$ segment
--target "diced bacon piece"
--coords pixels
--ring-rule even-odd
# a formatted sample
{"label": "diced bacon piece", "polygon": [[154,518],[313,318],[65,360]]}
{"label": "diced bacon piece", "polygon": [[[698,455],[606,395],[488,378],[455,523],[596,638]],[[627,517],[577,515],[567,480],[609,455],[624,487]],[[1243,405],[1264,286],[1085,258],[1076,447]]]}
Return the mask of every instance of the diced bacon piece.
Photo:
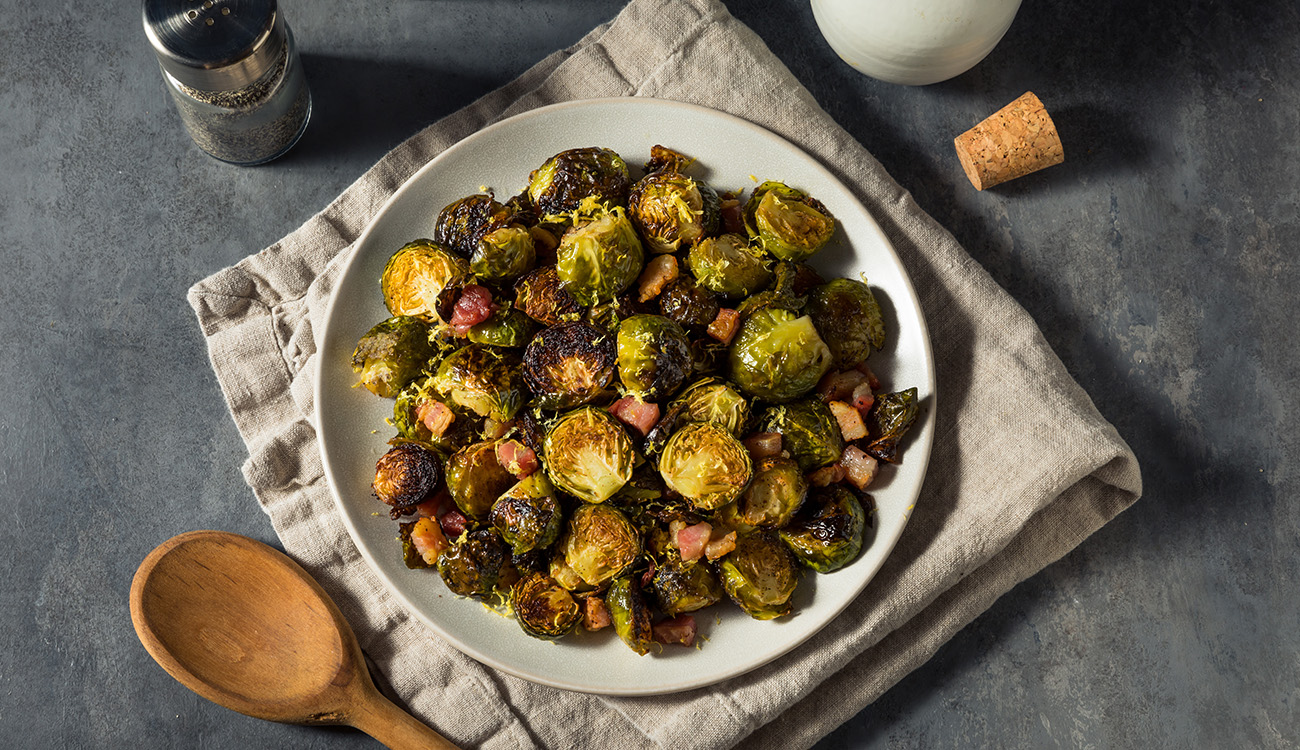
{"label": "diced bacon piece", "polygon": [[435,566],[440,555],[451,546],[438,523],[429,518],[423,517],[416,521],[411,530],[410,539],[413,546],[427,564]]}
{"label": "diced bacon piece", "polygon": [[852,390],[851,401],[852,405],[856,409],[865,417],[874,405],[875,399],[872,387],[869,382],[863,382]]}
{"label": "diced bacon piece", "polygon": [[845,468],[838,463],[835,463],[817,470],[808,474],[807,478],[810,484],[817,487],[825,487],[829,485],[843,480],[846,475]]}
{"label": "diced bacon piece", "polygon": [[609,407],[609,411],[622,422],[638,432],[642,437],[646,436],[659,420],[660,414],[660,408],[658,404],[651,402],[644,402],[634,396],[627,396],[617,401]]}
{"label": "diced bacon piece", "polygon": [[855,368],[867,376],[867,378],[873,390],[880,390],[881,383],[865,360],[855,365]]}
{"label": "diced bacon piece", "polygon": [[589,631],[596,631],[612,625],[612,619],[609,611],[604,601],[600,596],[593,595],[586,598],[583,605],[583,627]]}
{"label": "diced bacon piece", "polygon": [[721,308],[716,317],[707,327],[707,334],[724,344],[730,344],[739,327],[739,314],[737,310],[725,308]]}
{"label": "diced bacon piece", "polygon": [[678,644],[686,646],[692,646],[697,634],[697,625],[694,616],[690,614],[681,614],[674,618],[665,620],[652,625],[653,638],[658,642],[666,644]]}
{"label": "diced bacon piece", "polygon": [[416,410],[417,417],[434,436],[442,436],[455,419],[455,415],[450,408],[441,402],[433,399],[429,399],[419,404]]}
{"label": "diced bacon piece", "polygon": [[491,292],[485,287],[471,284],[465,287],[454,306],[450,324],[457,335],[463,335],[473,326],[487,320],[498,307],[492,300]]}
{"label": "diced bacon piece", "polygon": [[846,472],[846,479],[860,490],[865,489],[876,477],[879,465],[877,459],[867,454],[856,446],[850,445],[845,448],[840,461]]}
{"label": "diced bacon piece", "polygon": [[781,454],[783,439],[781,433],[775,432],[761,432],[748,436],[742,442],[754,460]]}
{"label": "diced bacon piece", "polygon": [[847,442],[867,436],[867,430],[861,413],[849,403],[842,401],[830,401],[828,405],[839,425],[842,435]]}
{"label": "diced bacon piece", "polygon": [[709,561],[716,561],[736,548],[737,533],[733,530],[729,531],[724,534],[719,534],[719,530],[714,530],[708,543],[705,550],[705,555]]}
{"label": "diced bacon piece", "polygon": [[498,443],[496,447],[496,455],[499,464],[518,479],[522,479],[534,473],[539,467],[539,462],[534,451],[518,440],[511,439]]}
{"label": "diced bacon piece", "polygon": [[456,509],[454,502],[444,484],[433,497],[415,506],[417,515],[428,518],[439,519],[450,511]]}
{"label": "diced bacon piece", "polygon": [[660,294],[667,284],[677,279],[680,274],[679,262],[675,256],[668,254],[662,254],[656,256],[647,263],[638,281],[638,298],[640,302],[647,302]]}
{"label": "diced bacon piece", "polygon": [[744,234],[745,231],[743,223],[741,204],[739,200],[733,198],[720,201],[720,216],[725,232],[736,234]]}
{"label": "diced bacon piece", "polygon": [[705,521],[694,525],[684,527],[676,533],[675,538],[682,560],[688,562],[698,560],[704,555],[712,534],[712,526]]}
{"label": "diced bacon piece", "polygon": [[866,375],[857,369],[851,369],[843,372],[829,371],[819,382],[817,388],[818,393],[827,401],[845,401],[849,400],[856,387],[866,381]]}
{"label": "diced bacon piece", "polygon": [[450,539],[454,539],[459,538],[468,525],[468,518],[458,510],[452,510],[440,517],[439,521],[444,534]]}

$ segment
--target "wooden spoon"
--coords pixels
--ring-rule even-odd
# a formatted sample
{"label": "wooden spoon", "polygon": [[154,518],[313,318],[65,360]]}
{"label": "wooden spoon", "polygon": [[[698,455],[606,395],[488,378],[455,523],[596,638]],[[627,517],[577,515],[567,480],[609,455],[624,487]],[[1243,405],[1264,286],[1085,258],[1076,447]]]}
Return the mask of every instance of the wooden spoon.
{"label": "wooden spoon", "polygon": [[136,632],[150,655],[179,682],[211,701],[250,716],[284,723],[348,725],[363,731],[394,750],[421,748],[456,750],[455,746],[382,696],[372,682],[354,634],[334,603],[309,574],[285,555],[255,540],[227,532],[195,531],[174,537],[152,551],[137,570],[130,593],[130,608]]}

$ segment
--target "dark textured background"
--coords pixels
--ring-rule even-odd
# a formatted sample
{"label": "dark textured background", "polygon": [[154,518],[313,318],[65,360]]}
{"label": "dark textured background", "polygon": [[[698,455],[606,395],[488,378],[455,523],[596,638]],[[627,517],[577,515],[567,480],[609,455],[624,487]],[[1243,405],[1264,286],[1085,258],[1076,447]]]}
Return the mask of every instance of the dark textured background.
{"label": "dark textured background", "polygon": [[[728,7],[759,34],[822,104],[1031,312],[1066,365],[1135,450],[1143,466],[1146,497],[1067,557],[1009,593],[918,670],[818,746],[820,750],[866,747],[1294,747],[1300,732],[1297,464],[1297,235],[1300,12],[1293,0],[1027,2],[1002,44],[973,71],[946,83],[913,89],[868,80],[840,62],[818,34],[806,0],[729,0]],[[0,601],[0,747],[375,747],[356,732],[272,725],[226,711],[188,693],[153,663],[133,636],[126,603],[132,572],[151,547],[182,530],[219,527],[273,542],[274,534],[238,472],[246,452],[224,407],[185,293],[189,285],[295,229],[403,138],[496,87],[617,13],[622,1],[282,0],[298,38],[317,105],[310,130],[291,155],[267,167],[241,169],[215,162],[190,145],[163,88],[133,4],[0,2],[0,383],[0,554],[7,572]],[[952,152],[951,138],[1028,89],[1037,92],[1057,119],[1069,160],[1063,165],[982,194],[970,188]]]}

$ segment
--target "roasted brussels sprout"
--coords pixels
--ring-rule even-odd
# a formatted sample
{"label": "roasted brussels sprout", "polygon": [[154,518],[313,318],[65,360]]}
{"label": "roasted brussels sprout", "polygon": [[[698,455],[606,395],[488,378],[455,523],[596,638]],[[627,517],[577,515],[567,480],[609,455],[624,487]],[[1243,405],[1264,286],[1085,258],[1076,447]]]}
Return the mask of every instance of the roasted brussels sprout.
{"label": "roasted brussels sprout", "polygon": [[487,596],[492,594],[510,558],[506,546],[494,530],[488,529],[467,532],[452,543],[450,549],[438,559],[438,571],[449,590],[461,596]]}
{"label": "roasted brussels sprout", "polygon": [[864,509],[853,491],[840,483],[815,491],[809,501],[814,510],[779,531],[780,537],[801,564],[821,573],[827,573],[842,568],[856,558],[863,544],[865,520]]}
{"label": "roasted brussels sprout", "polygon": [[795,293],[799,264],[779,260],[773,267],[772,280],[768,287],[742,301],[737,308],[743,322],[761,310],[776,308],[801,314],[808,299]]}
{"label": "roasted brussels sprout", "polygon": [[515,484],[516,479],[500,465],[497,458],[494,441],[485,441],[465,447],[453,454],[447,461],[446,478],[448,489],[457,506],[467,517],[480,522],[488,520],[490,512],[498,499]]}
{"label": "roasted brussels sprout", "polygon": [[517,278],[532,269],[536,261],[536,256],[533,237],[525,227],[515,224],[494,229],[480,238],[470,258],[470,267],[479,278],[491,282],[502,282]]}
{"label": "roasted brussels sprout", "polygon": [[690,249],[686,260],[690,270],[700,285],[728,298],[735,299],[747,297],[761,290],[772,281],[772,273],[769,261],[761,250],[750,245],[747,239],[736,234],[724,234],[716,238],[705,239]]}
{"label": "roasted brussels sprout", "polygon": [[530,174],[527,194],[534,207],[543,215],[562,214],[576,210],[585,198],[593,196],[603,203],[620,206],[625,205],[631,181],[627,163],[615,152],[606,148],[585,147],[568,150],[555,155]]}
{"label": "roasted brussels sprout", "polygon": [[666,317],[683,326],[705,327],[716,318],[720,309],[720,305],[715,295],[707,289],[697,284],[690,276],[682,275],[665,286],[658,299],[660,311]]}
{"label": "roasted brussels sprout", "polygon": [[440,484],[442,473],[437,454],[415,443],[403,443],[391,448],[377,462],[372,488],[377,499],[392,507],[390,514],[394,518],[410,512],[418,504],[432,497]]}
{"label": "roasted brussels sprout", "polygon": [[[399,523],[399,534],[398,539],[402,546],[403,556],[403,561],[408,569],[427,569],[436,567],[436,563],[431,565],[417,548],[412,540],[412,534],[417,525],[422,522],[429,523],[430,519],[422,518],[414,521]],[[431,523],[437,524],[436,520]]]}
{"label": "roasted brussels sprout", "polygon": [[496,311],[486,320],[471,327],[466,334],[468,339],[472,342],[507,348],[522,348],[531,340],[536,327],[531,318],[517,309],[510,308]]}
{"label": "roasted brussels sprout", "polygon": [[549,430],[544,441],[545,466],[548,476],[555,486],[588,503],[600,503],[612,496],[630,480],[636,458],[634,448],[626,430],[608,411],[591,407],[584,407],[563,415]]}
{"label": "roasted brussels sprout", "polygon": [[582,581],[591,587],[599,586],[619,575],[633,564],[642,552],[638,532],[622,512],[608,505],[581,504],[571,515],[561,546],[565,562]]}
{"label": "roasted brussels sprout", "polygon": [[766,181],[756,188],[742,211],[746,231],[764,250],[779,259],[790,261],[804,261],[828,243],[835,231],[835,220],[825,206],[804,192],[775,181]]}
{"label": "roasted brussels sprout", "polygon": [[805,310],[832,353],[834,369],[846,369],[866,359],[873,348],[880,349],[884,344],[885,332],[880,307],[866,284],[852,279],[840,278],[813,288],[810,292]]}
{"label": "roasted brussels sprout", "polygon": [[439,417],[445,419],[451,411],[449,407],[442,413],[437,405],[443,403],[437,399],[431,384],[432,377],[414,381],[399,393],[394,402],[393,426],[398,430],[399,439],[425,443],[444,453],[451,453],[475,441],[478,433],[477,421],[463,416],[456,416],[452,412],[450,425],[435,435],[431,431],[425,418],[435,420]]}
{"label": "roasted brussels sprout", "polygon": [[797,572],[792,556],[784,545],[769,533],[759,532],[739,536],[735,549],[718,562],[719,577],[724,590],[731,599],[754,619],[767,620],[789,614],[792,609],[790,600],[797,583]]}
{"label": "roasted brussels sprout", "polygon": [[576,320],[581,317],[584,308],[562,284],[556,266],[544,266],[534,270],[523,277],[515,284],[516,299],[515,308],[522,311],[531,318],[547,326],[554,326],[566,321]]}
{"label": "roasted brussels sprout", "polygon": [[757,463],[753,482],[737,502],[737,519],[750,526],[777,528],[787,525],[802,505],[808,492],[808,483],[796,460],[780,456],[770,456],[760,459]]}
{"label": "roasted brussels sprout", "polygon": [[512,223],[515,210],[502,205],[489,194],[474,194],[458,200],[444,207],[439,213],[435,223],[434,240],[467,259],[475,252],[481,238],[493,231]]}
{"label": "roasted brussels sprout", "polygon": [[512,588],[512,604],[513,610],[523,630],[531,636],[545,640],[553,640],[564,636],[572,631],[581,618],[581,608],[570,592],[549,575],[532,573],[521,578]]}
{"label": "roasted brussels sprout", "polygon": [[722,374],[728,365],[729,351],[728,345],[707,337],[691,341],[692,367],[694,375],[707,375]]}
{"label": "roasted brussels sprout", "polygon": [[872,425],[869,434],[871,440],[864,449],[869,454],[878,459],[891,463],[897,463],[898,444],[918,417],[917,388],[911,388],[904,391],[876,395],[874,406],[871,412]]}
{"label": "roasted brussels sprout", "polygon": [[669,407],[669,412],[675,412],[677,425],[693,422],[712,422],[722,425],[736,437],[740,437],[749,419],[750,409],[748,401],[726,382],[711,377],[707,377],[694,383],[683,391]]}
{"label": "roasted brussels sprout", "polygon": [[563,234],[557,253],[557,271],[562,284],[580,304],[588,306],[612,300],[635,282],[643,269],[644,255],[641,243],[634,228],[621,207],[617,207],[599,213],[597,217],[575,225]]}
{"label": "roasted brussels sprout", "polygon": [[614,375],[617,362],[616,337],[580,320],[545,328],[528,344],[523,357],[523,379],[543,409],[561,409],[588,403],[606,393]]}
{"label": "roasted brussels sprout", "polygon": [[430,339],[430,326],[424,321],[416,317],[398,316],[388,319],[372,327],[359,341],[351,357],[352,370],[360,376],[360,384],[373,393],[386,398],[395,398],[404,387],[418,376],[435,351]]}
{"label": "roasted brussels sprout", "polygon": [[500,422],[512,420],[525,401],[524,380],[521,371],[521,362],[517,354],[502,351],[482,344],[472,343],[458,350],[443,360],[432,380],[432,386],[439,396],[454,409],[463,410]]}
{"label": "roasted brussels sprout", "polygon": [[621,382],[628,391],[648,401],[660,399],[676,391],[690,372],[692,363],[689,338],[678,324],[662,316],[643,314],[626,318],[619,326],[617,336],[617,354],[618,372]]}
{"label": "roasted brussels sprout", "polygon": [[729,351],[728,370],[730,378],[748,395],[776,402],[790,401],[811,391],[832,365],[832,354],[816,330],[811,318],[778,308],[768,308],[755,313],[744,322]]}
{"label": "roasted brussels sprout", "polygon": [[670,617],[708,607],[722,599],[724,593],[718,579],[707,565],[700,563],[686,563],[674,557],[656,565],[651,581],[651,591],[661,610]]}
{"label": "roasted brussels sprout", "polygon": [[527,476],[501,495],[491,508],[489,520],[504,540],[510,544],[514,555],[520,555],[536,549],[548,547],[558,538],[563,526],[563,515],[553,487],[543,472],[538,471]]}
{"label": "roasted brussels sprout", "polygon": [[635,576],[625,576],[613,580],[605,596],[605,600],[615,631],[621,640],[640,656],[648,653],[653,640],[653,633],[650,612]]}
{"label": "roasted brussels sprout", "polygon": [[647,175],[633,185],[628,197],[630,215],[651,253],[672,253],[683,247],[693,246],[702,239],[716,234],[719,227],[719,199],[717,193],[710,187],[676,171],[660,171]]}
{"label": "roasted brussels sprout", "polygon": [[782,434],[782,446],[798,464],[800,469],[805,473],[839,460],[844,448],[844,439],[837,422],[827,405],[817,397],[788,404],[773,406],[764,412],[760,421],[759,430],[765,432],[776,432]]}
{"label": "roasted brussels sprout", "polygon": [[664,446],[658,461],[659,469],[667,486],[687,499],[699,510],[708,511],[716,509],[736,499],[744,490],[752,478],[753,467],[749,452],[725,427],[714,423],[698,422],[684,425],[672,435]]}
{"label": "roasted brussels sprout", "polygon": [[382,295],[388,310],[395,316],[423,316],[431,319],[442,320],[437,313],[437,300],[444,287],[453,280],[471,272],[468,262],[448,249],[429,240],[418,240],[401,247],[387,262],[381,278]]}

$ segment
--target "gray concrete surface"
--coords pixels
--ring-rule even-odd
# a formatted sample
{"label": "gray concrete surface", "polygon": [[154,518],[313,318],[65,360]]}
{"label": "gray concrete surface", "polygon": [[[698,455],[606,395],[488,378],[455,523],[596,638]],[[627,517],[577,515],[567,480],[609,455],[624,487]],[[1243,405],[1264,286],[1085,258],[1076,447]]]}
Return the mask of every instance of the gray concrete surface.
{"label": "gray concrete surface", "polygon": [[[955,80],[921,89],[864,79],[839,61],[820,38],[804,0],[728,0],[732,11],[755,29],[823,105],[1032,313],[1065,363],[1137,452],[1144,469],[1146,497],[1071,554],[1009,593],[918,670],[817,746],[821,750],[899,747],[1288,748],[1300,737],[1297,443],[1298,144],[1300,12],[1293,1],[1027,2],[1008,36],[982,65]],[[231,529],[272,543],[275,536],[238,473],[246,454],[221,399],[184,293],[192,283],[295,229],[402,138],[497,86],[617,12],[621,0],[534,1],[462,0],[283,0],[317,96],[313,124],[296,151],[270,166],[242,170],[215,162],[192,148],[166,98],[132,4],[0,3],[0,384],[0,558],[7,573],[0,593],[0,747],[375,748],[357,732],[272,725],[235,714],[189,694],[151,661],[132,634],[126,603],[132,571],[151,547],[176,533],[197,528]],[[951,153],[951,137],[1031,88],[1054,111],[1070,157],[1067,164],[983,194],[970,188]]]}

